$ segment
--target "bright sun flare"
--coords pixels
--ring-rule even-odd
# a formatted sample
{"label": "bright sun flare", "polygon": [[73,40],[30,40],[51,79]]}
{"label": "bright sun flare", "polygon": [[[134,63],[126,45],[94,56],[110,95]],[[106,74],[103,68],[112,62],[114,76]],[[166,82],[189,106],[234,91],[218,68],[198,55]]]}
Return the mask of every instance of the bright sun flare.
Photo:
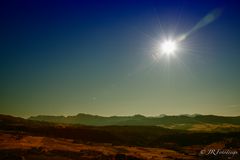
{"label": "bright sun flare", "polygon": [[174,54],[177,48],[177,45],[175,41],[171,40],[168,40],[164,41],[161,45],[161,49],[162,53],[166,55],[170,55]]}

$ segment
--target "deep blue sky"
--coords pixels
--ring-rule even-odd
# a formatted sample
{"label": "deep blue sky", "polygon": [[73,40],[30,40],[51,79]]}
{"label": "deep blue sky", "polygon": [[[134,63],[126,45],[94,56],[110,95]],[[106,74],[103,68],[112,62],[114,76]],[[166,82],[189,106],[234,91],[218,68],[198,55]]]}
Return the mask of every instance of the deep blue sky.
{"label": "deep blue sky", "polygon": [[[159,1],[148,0],[142,1],[138,0],[120,1],[44,1],[40,0],[18,1],[0,1],[0,60],[1,64],[0,69],[1,76],[0,91],[0,113],[24,116],[40,114],[46,114],[67,115],[81,112],[105,115],[127,115],[140,113],[146,115],[171,114],[191,114],[196,113],[205,114],[240,115],[240,44],[240,13],[238,1],[204,1],[200,0],[196,1]],[[155,44],[167,35],[177,36],[188,31],[207,14],[217,7],[223,11],[218,19],[189,36],[182,44],[185,49],[177,57],[170,60],[162,60],[156,63],[152,56]]]}

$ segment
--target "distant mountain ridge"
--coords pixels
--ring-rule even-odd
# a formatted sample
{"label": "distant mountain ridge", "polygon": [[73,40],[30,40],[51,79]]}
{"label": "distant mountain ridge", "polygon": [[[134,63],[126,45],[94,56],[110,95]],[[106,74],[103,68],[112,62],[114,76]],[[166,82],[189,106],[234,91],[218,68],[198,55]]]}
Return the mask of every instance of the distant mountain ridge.
{"label": "distant mountain ridge", "polygon": [[156,117],[147,117],[139,114],[131,116],[113,116],[107,117],[95,115],[80,113],[74,116],[47,116],[45,115],[33,116],[27,119],[33,120],[59,123],[75,124],[90,125],[98,126],[115,125],[134,125],[155,126],[168,125],[187,124],[191,125],[196,124],[201,124],[205,123],[210,124],[225,124],[240,125],[240,116],[233,117],[229,117],[212,115],[200,115],[196,114],[192,115],[177,115],[175,116],[163,115]]}
{"label": "distant mountain ridge", "polygon": [[[240,128],[232,125],[227,125],[222,127],[220,130],[214,127],[223,125],[198,124],[197,127],[193,125],[193,130],[183,130],[173,129],[156,126],[102,126],[93,126],[53,123],[26,119],[9,115],[0,114],[0,149],[0,159],[23,159],[21,155],[37,155],[33,159],[39,159],[37,157],[41,156],[40,159],[67,159],[66,156],[71,157],[68,159],[90,159],[88,158],[91,153],[99,159],[99,152],[90,152],[90,146],[96,147],[96,151],[101,151],[108,154],[113,152],[122,155],[130,153],[131,154],[142,155],[143,150],[146,154],[146,158],[153,155],[155,159],[158,159],[155,155],[163,155],[165,150],[170,150],[168,156],[159,157],[159,159],[184,159],[177,154],[175,158],[173,156],[173,154],[180,153],[186,155],[196,155],[194,159],[199,159],[199,151],[203,148],[223,146],[232,149],[238,149],[237,152],[239,152],[240,140]],[[123,119],[134,121],[132,122],[145,121],[147,125],[148,119],[158,120],[162,118],[167,117],[166,121],[174,118],[175,121],[169,123],[174,125],[173,122],[182,118],[186,118],[182,121],[190,120],[188,118],[193,118],[198,116],[192,116],[184,115],[180,116],[147,117],[140,115],[136,115],[134,116],[126,116],[120,117],[122,123],[126,123]],[[89,119],[106,120],[105,123],[109,122],[109,118],[112,120],[119,120],[119,116],[110,117],[92,116],[93,115],[79,114],[81,115],[67,117],[61,116],[42,116],[43,118],[48,117],[48,120],[54,120],[58,117],[58,122],[70,117],[69,123],[72,117],[73,118]],[[212,116],[204,117],[210,119],[222,118],[223,117]],[[136,147],[140,147],[140,152],[136,152]],[[107,153],[105,147],[109,147],[110,150]],[[130,147],[132,150],[126,150],[126,147]],[[201,128],[206,125],[207,130]],[[106,157],[100,157],[100,159],[106,159]],[[20,157],[15,158],[17,153]],[[228,158],[216,158],[219,159],[230,159]],[[9,158],[10,154],[14,155]],[[209,159],[208,157],[204,157],[202,158]],[[109,158],[112,160],[117,158]],[[213,159],[216,159],[214,154]],[[183,125],[179,123],[181,127]],[[125,159],[131,159],[122,157]],[[49,158],[44,157],[49,156]]]}

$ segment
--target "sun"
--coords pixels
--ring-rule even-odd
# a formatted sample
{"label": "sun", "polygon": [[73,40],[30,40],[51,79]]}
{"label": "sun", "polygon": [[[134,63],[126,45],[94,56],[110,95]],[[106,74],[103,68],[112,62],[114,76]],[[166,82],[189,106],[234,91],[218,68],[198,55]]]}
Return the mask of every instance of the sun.
{"label": "sun", "polygon": [[162,54],[167,55],[172,55],[176,52],[177,48],[177,43],[173,40],[166,40],[163,42],[162,43],[160,47],[161,51]]}
{"label": "sun", "polygon": [[157,61],[163,58],[165,59],[165,58],[169,59],[173,57],[173,58],[178,56],[177,53],[180,53],[181,50],[180,45],[180,40],[179,42],[178,38],[164,38],[166,39],[162,39],[162,41],[158,41],[158,43],[155,43],[155,48],[153,56],[154,60],[158,60]]}

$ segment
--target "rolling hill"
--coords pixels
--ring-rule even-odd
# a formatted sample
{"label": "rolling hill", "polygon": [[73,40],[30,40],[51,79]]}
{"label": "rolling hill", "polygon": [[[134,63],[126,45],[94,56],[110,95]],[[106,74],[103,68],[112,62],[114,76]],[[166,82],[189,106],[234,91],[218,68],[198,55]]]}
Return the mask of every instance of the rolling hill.
{"label": "rolling hill", "polygon": [[126,116],[116,116],[106,117],[95,115],[93,115],[80,113],[75,116],[49,116],[45,115],[33,116],[28,119],[31,120],[43,121],[61,123],[75,124],[94,125],[98,126],[109,125],[145,125],[152,126],[170,124],[181,124],[185,123],[189,124],[204,123],[217,124],[221,124],[226,123],[236,125],[240,125],[240,116],[232,117],[228,117],[212,115],[185,115],[167,116],[167,115],[159,117],[147,117],[142,115]]}
{"label": "rolling hill", "polygon": [[[151,160],[168,159],[188,159],[215,158],[207,155],[199,155],[200,151],[203,149],[207,150],[213,148],[227,149],[229,148],[238,153],[240,147],[239,131],[226,130],[228,132],[215,132],[195,131],[172,129],[164,128],[159,126],[139,125],[117,125],[95,126],[89,126],[85,125],[38,121],[5,115],[0,115],[0,159],[9,159],[9,155],[13,159],[35,159],[42,157],[42,159],[70,159],[85,159],[118,160],[122,159],[127,160],[140,160],[147,159]],[[149,118],[139,115],[137,115],[129,118],[136,121],[136,120],[141,121]],[[228,155],[220,155],[216,158],[226,159]],[[234,155],[234,159],[239,158],[239,155]],[[183,117],[181,116],[177,117],[174,117],[175,120]],[[181,123],[186,122],[186,119],[182,119]],[[173,125],[173,122],[168,122],[167,124]],[[92,118],[92,116],[87,115],[88,118]],[[119,117],[114,117],[116,121]],[[95,116],[95,118],[99,118],[99,116]],[[218,125],[213,123],[210,125]],[[188,116],[182,116],[185,118]]]}

